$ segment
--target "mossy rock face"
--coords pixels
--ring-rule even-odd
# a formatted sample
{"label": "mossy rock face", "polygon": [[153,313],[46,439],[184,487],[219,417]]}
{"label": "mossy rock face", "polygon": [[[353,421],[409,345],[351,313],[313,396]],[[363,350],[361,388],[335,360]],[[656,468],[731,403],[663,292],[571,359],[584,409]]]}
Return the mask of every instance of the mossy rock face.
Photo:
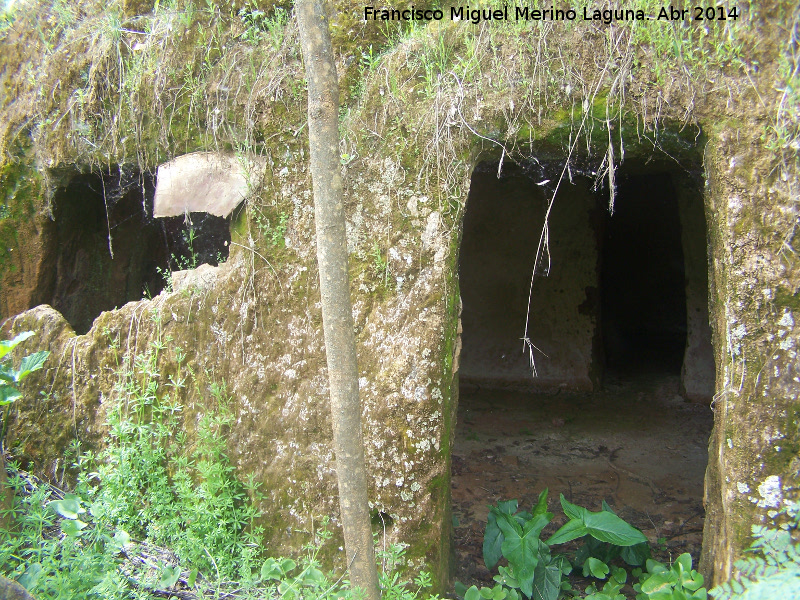
{"label": "mossy rock face", "polygon": [[[218,268],[204,266],[195,278],[184,274],[176,290],[99,315],[87,335],[76,336],[61,315],[48,307],[37,307],[13,319],[12,331],[31,330],[41,332],[16,352],[48,347],[52,353],[45,370],[26,381],[26,400],[15,407],[9,442],[33,469],[52,476],[70,440],[77,436],[87,448],[101,448],[105,437],[104,412],[125,355],[143,353],[157,340],[167,344],[159,366],[163,382],[176,373],[178,348],[196,374],[197,383],[178,393],[184,426],[191,439],[198,416],[211,409],[210,384],[225,382],[237,423],[227,436],[231,458],[241,479],[251,476],[262,483],[265,544],[271,554],[294,553],[309,539],[304,534],[325,514],[338,526],[338,508],[317,275],[314,260],[312,207],[306,166],[294,163],[262,191],[265,197],[282,197],[279,205],[264,214],[289,214],[281,244],[251,219],[236,222],[230,259]],[[353,282],[354,315],[358,331],[365,442],[371,480],[370,499],[373,510],[391,516],[386,541],[409,543],[409,566],[432,569],[438,587],[445,586],[449,576],[449,450],[454,423],[453,371],[442,366],[442,355],[454,351],[442,331],[455,332],[452,293],[445,302],[445,288],[454,276],[450,238],[432,201],[421,199],[414,222],[395,221],[389,193],[415,198],[419,194],[391,158],[378,165],[363,167],[352,177],[347,229],[355,260],[365,266]],[[322,550],[327,565],[343,567],[338,540]],[[375,269],[375,244],[389,268],[390,278]],[[386,220],[403,224],[387,231]]]}
{"label": "mossy rock face", "polygon": [[[450,530],[450,456],[458,397],[459,325],[458,253],[470,176],[478,161],[567,161],[590,173],[608,156],[673,161],[702,154],[706,171],[705,208],[708,226],[710,319],[717,371],[714,432],[706,484],[705,574],[725,579],[748,540],[749,528],[797,485],[798,339],[800,272],[796,252],[798,173],[795,154],[780,162],[764,140],[779,98],[775,88],[786,3],[763,3],[755,26],[729,31],[740,56],[719,58],[724,49],[706,47],[693,63],[654,29],[652,41],[623,48],[608,36],[618,27],[485,27],[447,21],[395,32],[360,20],[364,5],[338,1],[330,15],[342,80],[342,166],[347,187],[345,205],[372,511],[390,516],[386,541],[408,543],[412,569],[431,569],[439,592],[448,587]],[[105,405],[114,388],[123,355],[144,352],[156,339],[167,344],[160,368],[164,378],[175,373],[178,347],[199,378],[179,393],[190,441],[199,415],[212,408],[208,385],[225,381],[236,419],[226,441],[238,476],[262,482],[265,542],[271,554],[297,553],[317,518],[329,514],[339,524],[315,254],[312,193],[309,175],[303,73],[292,20],[272,34],[265,23],[252,25],[237,10],[262,10],[272,19],[282,2],[236,2],[226,11],[198,9],[180,2],[171,7],[140,1],[117,3],[69,23],[69,11],[55,14],[43,3],[0,40],[4,69],[0,128],[2,149],[0,237],[1,312],[9,317],[46,299],[34,294],[46,263],[49,221],[47,180],[58,166],[75,173],[134,163],[143,171],[189,150],[233,149],[266,157],[269,167],[253,199],[233,220],[230,259],[211,278],[100,314],[86,335],[76,336],[64,318],[48,307],[36,307],[7,322],[14,331],[37,331],[17,353],[51,350],[46,369],[25,381],[26,400],[15,405],[8,443],[38,473],[59,479],[65,451],[74,437],[91,449],[103,445]],[[326,564],[344,567],[336,538],[325,551]],[[744,73],[735,66],[749,60],[760,67]],[[48,24],[48,36],[40,36],[32,19]],[[12,149],[17,137],[27,139],[25,153]]]}
{"label": "mossy rock face", "polygon": [[143,15],[151,12],[155,5],[155,0],[123,0],[123,11],[129,16]]}
{"label": "mossy rock face", "polygon": [[800,288],[800,263],[786,251],[786,234],[794,229],[797,218],[795,200],[797,180],[786,178],[786,166],[775,166],[773,155],[759,148],[758,129],[721,128],[711,138],[706,152],[707,190],[711,256],[710,273],[712,326],[717,366],[715,425],[710,447],[710,463],[706,481],[706,504],[707,516],[702,565],[718,579],[728,576],[741,548],[749,543],[750,525],[763,519],[765,512],[778,509],[783,498],[795,497],[798,485],[796,459],[799,439],[796,423],[800,394],[797,353],[800,342],[800,315],[786,291]]}
{"label": "mossy rock face", "polygon": [[0,315],[9,316],[21,312],[27,308],[45,301],[46,291],[42,286],[43,276],[50,266],[46,264],[45,257],[48,253],[52,224],[47,214],[44,199],[44,184],[41,176],[31,163],[30,153],[21,149],[16,149],[15,155],[0,166]]}

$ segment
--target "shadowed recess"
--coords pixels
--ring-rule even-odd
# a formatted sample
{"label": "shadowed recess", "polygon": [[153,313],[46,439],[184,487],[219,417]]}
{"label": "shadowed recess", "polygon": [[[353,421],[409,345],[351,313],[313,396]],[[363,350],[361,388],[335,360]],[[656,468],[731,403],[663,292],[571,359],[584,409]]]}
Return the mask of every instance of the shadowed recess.
{"label": "shadowed recess", "polygon": [[[681,166],[652,158],[627,161],[615,171],[617,186],[613,215],[609,208],[609,191],[589,168],[574,167],[557,191],[548,222],[548,246],[537,266],[531,289],[531,274],[547,208],[564,163],[505,165],[499,178],[497,163],[480,163],[473,173],[465,214],[459,266],[463,326],[458,417],[452,460],[452,489],[457,579],[468,585],[492,586],[494,573],[483,565],[482,543],[489,504],[514,499],[527,511],[546,487],[554,499],[563,492],[569,501],[597,511],[605,499],[621,517],[660,543],[653,556],[664,563],[685,551],[699,557],[704,521],[703,490],[713,416],[707,405],[713,394],[715,376],[708,316],[708,262],[702,174],[698,165]],[[528,336],[535,346],[536,378],[521,347],[528,317]],[[576,587],[588,585],[577,574]]]}
{"label": "shadowed recess", "polygon": [[[549,200],[558,165],[505,165],[498,179],[496,164],[482,163],[474,170],[465,218],[459,268],[462,299],[463,345],[460,375],[462,385],[533,391],[561,389],[598,390],[606,373],[625,374],[643,368],[681,374],[683,395],[692,400],[709,401],[713,393],[714,369],[708,322],[707,251],[701,177],[695,172],[658,162],[631,161],[617,170],[618,185],[613,215],[608,208],[608,190],[597,189],[594,178],[573,171],[572,182],[564,181],[559,188],[548,220],[548,245],[537,267],[528,309],[531,274]],[[538,377],[533,377],[521,340],[525,331],[527,310],[529,339],[539,350],[534,352]]]}
{"label": "shadowed recess", "polygon": [[171,271],[197,267],[204,263],[215,265],[227,259],[230,237],[228,220],[203,213],[160,219],[152,219],[152,203],[156,182],[151,174],[117,168],[105,173],[69,174],[64,180],[68,182],[54,191],[53,218],[46,233],[44,267],[36,296],[41,302],[50,304],[62,313],[78,334],[86,333],[100,313],[146,297],[157,295],[168,285]]}

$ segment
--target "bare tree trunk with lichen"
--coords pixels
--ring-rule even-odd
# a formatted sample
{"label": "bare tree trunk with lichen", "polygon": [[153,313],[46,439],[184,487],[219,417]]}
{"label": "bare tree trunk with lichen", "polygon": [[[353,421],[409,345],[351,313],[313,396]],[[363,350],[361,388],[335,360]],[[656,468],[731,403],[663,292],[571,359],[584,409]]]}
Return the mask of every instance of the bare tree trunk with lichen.
{"label": "bare tree trunk with lichen", "polygon": [[344,533],[345,547],[352,585],[364,590],[367,600],[376,600],[380,598],[367,495],[367,482],[361,422],[355,337],[349,286],[348,264],[342,182],[340,168],[338,121],[338,82],[326,12],[322,0],[299,0],[296,4],[301,46],[308,84],[308,114],[310,157],[315,209],[316,236],[324,335],[327,359],[340,509]]}

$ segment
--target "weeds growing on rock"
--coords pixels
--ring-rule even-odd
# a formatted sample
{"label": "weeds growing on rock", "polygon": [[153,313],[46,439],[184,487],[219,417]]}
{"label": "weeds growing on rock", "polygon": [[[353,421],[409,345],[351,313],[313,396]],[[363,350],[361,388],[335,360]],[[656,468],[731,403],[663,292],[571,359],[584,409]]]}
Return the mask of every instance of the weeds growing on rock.
{"label": "weeds growing on rock", "polygon": [[[83,598],[126,600],[158,597],[267,599],[279,597],[288,600],[354,600],[358,597],[343,576],[323,572],[318,558],[321,547],[332,537],[325,517],[298,558],[269,558],[261,543],[262,529],[254,522],[260,515],[253,502],[260,499],[259,484],[252,478],[239,482],[226,451],[226,435],[233,421],[226,385],[208,379],[206,410],[198,416],[192,444],[186,433],[180,396],[185,387],[199,384],[199,379],[185,363],[185,353],[160,334],[143,352],[121,357],[113,394],[104,400],[110,440],[100,453],[82,452],[77,441],[69,450],[77,485],[71,493],[58,489],[12,465],[10,485],[16,495],[9,528],[0,528],[0,575],[14,579],[40,599]],[[404,547],[396,544],[378,555],[384,567],[381,581],[387,600],[415,600],[431,582],[424,572],[412,582],[402,580],[398,572],[405,564]]]}
{"label": "weeds growing on rock", "polygon": [[[183,569],[193,581],[218,582],[238,579],[244,566],[264,559],[259,543],[261,529],[252,522],[259,514],[252,502],[260,497],[255,481],[239,482],[225,452],[225,434],[233,418],[224,384],[209,384],[209,409],[198,418],[196,443],[189,449],[181,418],[180,389],[196,383],[180,348],[170,348],[170,340],[158,337],[143,354],[123,357],[113,395],[106,400],[106,415],[110,436],[107,446],[98,454],[87,452],[76,459],[77,485],[74,494],[57,494],[56,501],[44,502],[56,492],[38,484],[15,510],[22,524],[19,536],[6,531],[2,547],[12,576],[21,577],[28,587],[44,597],[58,597],[56,590],[71,590],[73,594],[90,592],[109,598],[109,589],[171,587]],[[127,574],[120,570],[129,540],[138,540],[141,544],[170,548],[169,559],[161,557],[160,564],[136,561]],[[164,377],[161,369],[168,353],[177,372]],[[15,485],[21,489],[26,483],[19,478]],[[60,531],[53,528],[60,515]],[[71,581],[73,571],[81,577]],[[125,583],[132,576],[132,587]],[[91,569],[83,563],[98,565]]]}
{"label": "weeds growing on rock", "polygon": [[368,255],[372,260],[372,269],[374,274],[379,280],[381,285],[385,287],[388,286],[390,271],[388,260],[388,257],[384,257],[377,241],[373,245],[371,250]]}
{"label": "weeds growing on rock", "polygon": [[229,399],[224,385],[211,384],[209,404],[215,408],[204,413],[197,424],[197,442],[193,449],[186,451],[187,443],[180,417],[182,410],[177,397],[182,388],[193,383],[193,377],[180,360],[174,360],[179,370],[164,381],[160,374],[159,360],[166,351],[181,357],[180,348],[168,349],[170,340],[156,340],[145,353],[123,362],[114,396],[110,399],[107,416],[112,441],[98,457],[86,456],[87,466],[96,463],[96,474],[102,486],[86,488],[97,511],[138,539],[146,539],[155,544],[172,548],[182,563],[207,574],[231,579],[261,531],[252,524],[258,514],[250,502],[258,497],[257,485],[238,483],[224,451],[224,435],[233,418],[228,407]]}
{"label": "weeds growing on rock", "polygon": [[8,512],[11,506],[10,490],[6,489],[7,476],[6,478],[5,451],[4,442],[8,427],[11,407],[22,395],[17,386],[32,373],[40,369],[49,355],[49,351],[40,351],[26,356],[21,360],[19,368],[15,368],[8,355],[20,343],[34,335],[33,331],[27,331],[16,335],[13,339],[0,341],[0,527],[7,526],[9,517]]}
{"label": "weeds growing on rock", "polygon": [[254,218],[259,230],[264,238],[267,239],[271,246],[281,248],[286,247],[285,238],[289,217],[288,213],[282,212],[275,218],[271,219],[262,212],[256,210]]}

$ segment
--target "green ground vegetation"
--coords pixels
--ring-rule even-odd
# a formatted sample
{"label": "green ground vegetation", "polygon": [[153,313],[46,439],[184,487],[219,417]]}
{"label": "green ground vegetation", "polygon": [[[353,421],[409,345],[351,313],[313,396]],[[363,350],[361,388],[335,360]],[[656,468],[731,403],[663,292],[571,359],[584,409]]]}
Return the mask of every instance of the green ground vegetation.
{"label": "green ground vegetation", "polygon": [[[254,521],[261,515],[254,505],[261,492],[255,480],[240,481],[226,454],[226,435],[231,425],[230,398],[224,384],[207,380],[208,408],[197,420],[194,443],[188,443],[180,402],[181,390],[202,380],[187,367],[184,352],[160,335],[143,353],[120,356],[114,393],[107,401],[106,416],[111,438],[99,453],[83,452],[76,441],[65,459],[71,463],[75,485],[66,492],[12,465],[10,483],[16,501],[8,514],[8,526],[0,528],[0,575],[16,580],[38,598],[84,598],[123,599],[160,597],[179,590],[194,597],[215,597],[232,593],[238,598],[305,598],[322,600],[357,597],[341,574],[323,573],[318,555],[331,536],[325,517],[315,530],[308,532],[308,542],[295,558],[271,558],[261,543],[261,529]],[[397,571],[404,565],[405,548],[399,544],[380,552],[384,597],[396,600],[415,600],[432,582],[424,572],[411,583],[402,579]],[[26,364],[42,359],[37,353]]]}
{"label": "green ground vegetation", "polygon": [[[691,554],[684,553],[667,564],[651,559],[650,544],[642,533],[615,515],[612,509],[604,502],[600,511],[594,512],[568,502],[561,494],[560,504],[568,520],[546,540],[539,537],[555,515],[547,510],[547,488],[530,511],[518,510],[517,500],[505,501],[490,507],[483,545],[484,560],[488,570],[498,569],[494,588],[473,586],[469,588],[456,582],[456,594],[463,600],[556,600],[570,598],[594,600],[705,600],[710,596],[718,600],[748,600],[797,597],[800,592],[800,546],[796,536],[800,519],[800,505],[791,499],[784,500],[780,509],[772,512],[769,524],[752,526],[752,540],[745,557],[737,562],[735,577],[708,592],[703,576],[693,568]],[[583,541],[572,556],[553,552],[553,547],[575,540]],[[584,590],[575,589],[568,577],[574,570],[592,581]],[[497,565],[504,558],[505,564]]]}

